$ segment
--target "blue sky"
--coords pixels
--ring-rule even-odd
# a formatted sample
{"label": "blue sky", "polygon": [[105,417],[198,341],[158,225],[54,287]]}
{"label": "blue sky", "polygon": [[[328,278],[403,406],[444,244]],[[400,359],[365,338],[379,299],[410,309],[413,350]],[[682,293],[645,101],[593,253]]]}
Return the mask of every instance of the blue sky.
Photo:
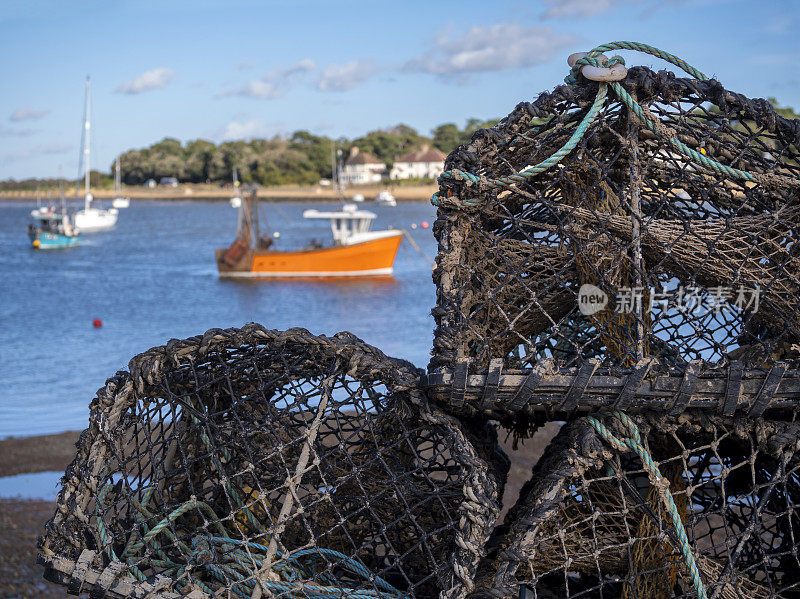
{"label": "blue sky", "polygon": [[[753,97],[775,96],[782,104],[800,108],[800,1],[692,0],[543,0],[539,2],[469,1],[389,1],[149,0],[62,1],[4,0],[0,5],[0,73],[4,84],[0,99],[0,179],[55,176],[61,164],[67,177],[77,175],[85,76],[92,76],[94,111],[93,164],[106,171],[118,152],[149,145],[167,136],[185,141],[201,137],[215,141],[276,135],[302,129],[325,135],[354,137],[374,129],[405,122],[426,134],[437,124],[505,116],[519,101],[528,100],[560,83],[566,73],[566,55],[619,39],[647,42],[679,55],[704,72],[715,75],[726,87]],[[624,52],[628,65],[644,64],[662,68],[665,64],[649,56]]]}

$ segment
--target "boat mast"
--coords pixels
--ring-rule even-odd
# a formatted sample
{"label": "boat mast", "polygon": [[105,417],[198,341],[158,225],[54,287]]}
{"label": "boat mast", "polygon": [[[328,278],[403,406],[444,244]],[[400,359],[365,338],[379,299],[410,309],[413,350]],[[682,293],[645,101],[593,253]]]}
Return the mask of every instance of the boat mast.
{"label": "boat mast", "polygon": [[58,171],[59,189],[59,194],[61,205],[61,209],[62,215],[66,214],[66,208],[65,197],[63,191],[63,184],[62,165],[59,165]]}
{"label": "boat mast", "polygon": [[115,195],[119,197],[121,194],[121,186],[120,163],[119,154],[116,159],[115,174]]}
{"label": "boat mast", "polygon": [[84,151],[85,171],[85,211],[89,210],[91,201],[90,196],[90,148],[91,144],[90,127],[90,90],[91,88],[90,79],[87,75],[86,84],[85,109],[84,129],[85,141]]}

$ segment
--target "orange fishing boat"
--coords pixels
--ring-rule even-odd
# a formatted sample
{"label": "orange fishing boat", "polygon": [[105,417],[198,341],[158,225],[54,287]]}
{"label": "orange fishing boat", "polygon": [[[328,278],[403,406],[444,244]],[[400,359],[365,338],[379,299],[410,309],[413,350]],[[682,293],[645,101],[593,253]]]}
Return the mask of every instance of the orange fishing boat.
{"label": "orange fishing boat", "polygon": [[260,235],[256,195],[254,190],[239,208],[239,225],[236,238],[230,247],[216,250],[216,258],[220,277],[353,277],[390,275],[393,270],[393,265],[403,234],[402,230],[390,229],[378,231],[369,230],[376,215],[370,211],[359,210],[353,205],[345,205],[341,211],[322,212],[315,210],[305,210],[303,218],[330,220],[334,243],[327,248],[315,243],[305,248],[293,251],[282,251],[273,249],[273,238]]}

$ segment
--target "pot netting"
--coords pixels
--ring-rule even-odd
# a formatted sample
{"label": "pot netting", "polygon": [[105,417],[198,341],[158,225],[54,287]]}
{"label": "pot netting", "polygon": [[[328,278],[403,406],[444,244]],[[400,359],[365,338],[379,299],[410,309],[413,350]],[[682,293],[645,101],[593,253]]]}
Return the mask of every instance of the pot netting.
{"label": "pot netting", "polygon": [[[643,598],[698,597],[684,551],[690,552],[707,597],[733,598],[800,597],[800,440],[796,423],[728,419],[686,414],[673,426],[665,426],[663,419],[636,418],[643,446],[660,472],[662,483],[656,482],[636,455],[614,449],[607,437],[583,418],[566,425],[548,448],[514,506],[490,542],[491,549],[479,568],[478,597],[510,597],[525,591],[527,597],[604,597]],[[630,432],[614,418],[597,417],[594,422],[604,422],[611,434],[621,438]],[[682,540],[663,497],[672,496],[673,508],[687,536]]]}
{"label": "pot netting", "polygon": [[298,328],[282,333],[253,326],[240,330],[220,330],[151,350],[133,359],[129,370],[111,378],[93,403],[89,429],[82,435],[76,460],[67,471],[56,514],[42,542],[42,555],[51,577],[77,591],[92,589],[96,595],[139,596],[158,588],[178,596],[297,596],[321,598],[349,594],[359,597],[404,597],[463,596],[497,512],[498,495],[503,475],[502,455],[495,453],[496,435],[487,427],[465,436],[455,421],[430,407],[416,386],[419,373],[410,364],[387,357],[349,334],[318,338]]}
{"label": "pot netting", "polygon": [[[597,98],[599,84],[586,80],[541,94],[534,102],[524,102],[494,128],[476,132],[469,143],[449,154],[435,202],[440,206],[434,232],[439,241],[435,338],[431,369],[451,368],[459,358],[468,358],[477,370],[485,369],[492,358],[503,358],[506,367],[520,368],[550,357],[563,366],[579,365],[595,357],[605,366],[632,366],[643,358],[654,357],[667,366],[698,359],[716,362],[735,359],[754,364],[798,358],[800,271],[798,180],[800,176],[800,123],[779,117],[769,103],[725,90],[716,80],[699,81],[635,66],[620,83],[658,129],[654,134],[611,91],[575,148],[556,165],[534,174],[520,172],[553,156],[575,132]],[[745,171],[750,180],[704,166],[674,147],[671,138],[723,166]]]}

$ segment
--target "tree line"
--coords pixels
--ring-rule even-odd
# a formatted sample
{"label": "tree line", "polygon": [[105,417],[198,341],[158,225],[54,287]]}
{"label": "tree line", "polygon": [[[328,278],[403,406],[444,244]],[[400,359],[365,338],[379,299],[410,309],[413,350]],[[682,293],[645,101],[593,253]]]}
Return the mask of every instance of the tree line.
{"label": "tree line", "polygon": [[[352,140],[315,135],[307,131],[297,131],[287,137],[277,136],[270,139],[255,139],[248,141],[231,141],[218,144],[201,139],[183,143],[176,139],[166,138],[146,148],[130,150],[120,155],[122,182],[128,185],[140,185],[150,179],[159,180],[166,177],[174,177],[185,183],[221,183],[231,181],[233,167],[237,168],[240,180],[244,183],[255,183],[266,186],[293,184],[313,184],[331,175],[332,147],[340,150],[345,158],[353,146],[373,155],[391,167],[396,159],[406,153],[430,145],[448,154],[459,145],[467,141],[476,130],[494,126],[500,119],[487,120],[469,119],[462,128],[454,123],[442,124],[432,130],[430,136],[422,135],[409,125],[401,124],[390,128],[377,130]],[[60,182],[56,179],[30,179],[19,181],[12,180],[0,181],[0,190],[55,190]],[[112,187],[113,175],[93,171],[90,175],[92,186]],[[767,98],[778,114],[791,120],[800,117],[793,108],[780,106],[775,98]],[[66,191],[76,182],[62,179]],[[113,172],[113,164],[108,172]]]}
{"label": "tree line", "polygon": [[[398,157],[427,145],[435,147],[448,154],[460,144],[466,142],[477,129],[494,126],[500,119],[484,121],[477,119],[468,119],[463,128],[453,123],[446,123],[433,129],[430,136],[423,135],[409,125],[401,124],[390,128],[373,131],[352,140],[315,135],[307,131],[297,131],[288,136],[278,136],[268,139],[254,139],[247,141],[229,141],[218,144],[202,139],[181,143],[178,139],[166,138],[146,148],[129,150],[120,155],[122,183],[128,185],[141,185],[151,178],[157,182],[166,177],[174,177],[184,183],[222,183],[231,181],[233,168],[237,168],[239,179],[244,183],[255,183],[266,186],[293,184],[316,184],[321,178],[330,178],[332,167],[332,149],[341,151],[345,159],[352,147],[357,146],[361,152],[368,152],[384,162],[390,169]],[[9,180],[0,183],[0,190],[47,189],[58,188],[58,179],[32,179],[20,181]],[[91,182],[99,187],[113,186],[113,175],[92,171]],[[76,182],[64,179],[65,191]],[[109,173],[115,168],[112,163]]]}

